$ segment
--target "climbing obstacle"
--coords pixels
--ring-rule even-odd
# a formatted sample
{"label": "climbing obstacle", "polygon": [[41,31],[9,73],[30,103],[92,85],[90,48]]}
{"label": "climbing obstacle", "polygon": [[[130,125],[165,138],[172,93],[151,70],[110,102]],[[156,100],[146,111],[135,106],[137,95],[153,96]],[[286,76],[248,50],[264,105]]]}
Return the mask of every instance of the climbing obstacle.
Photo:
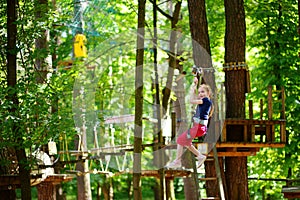
{"label": "climbing obstacle", "polygon": [[[261,148],[265,148],[269,147],[274,148],[283,148],[286,143],[286,130],[285,107],[285,95],[283,86],[280,90],[273,90],[273,86],[268,86],[267,105],[267,110],[265,110],[262,98],[259,103],[260,107],[259,113],[259,117],[255,119],[253,111],[253,101],[249,99],[248,106],[249,104],[248,110],[249,118],[245,119],[238,119],[228,118],[224,120],[220,138],[216,144],[218,151],[218,156],[252,156],[256,154]],[[242,140],[237,141],[233,141],[229,138],[231,134],[239,134],[241,139]],[[281,104],[275,104],[281,109],[274,114],[274,102]],[[237,133],[233,133],[231,129],[233,127],[240,127],[239,132]],[[274,117],[275,114],[281,116],[278,118]],[[267,114],[267,118],[263,116]]]}

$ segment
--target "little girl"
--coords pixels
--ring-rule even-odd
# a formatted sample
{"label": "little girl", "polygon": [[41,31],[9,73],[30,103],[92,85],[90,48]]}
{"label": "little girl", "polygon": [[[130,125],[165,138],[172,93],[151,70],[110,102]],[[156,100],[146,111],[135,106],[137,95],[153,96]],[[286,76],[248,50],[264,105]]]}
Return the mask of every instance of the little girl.
{"label": "little girl", "polygon": [[166,168],[177,168],[181,167],[181,157],[183,153],[183,146],[190,150],[194,154],[195,154],[198,160],[198,168],[203,164],[206,159],[206,156],[201,154],[197,149],[193,146],[192,141],[194,138],[204,136],[207,131],[208,119],[209,119],[212,106],[212,103],[210,99],[211,93],[211,89],[208,85],[204,84],[200,85],[198,92],[198,96],[196,95],[196,91],[198,79],[196,77],[194,80],[194,84],[192,87],[191,94],[190,103],[197,105],[195,114],[193,117],[193,127],[182,133],[177,139],[177,155],[175,160],[166,166]]}

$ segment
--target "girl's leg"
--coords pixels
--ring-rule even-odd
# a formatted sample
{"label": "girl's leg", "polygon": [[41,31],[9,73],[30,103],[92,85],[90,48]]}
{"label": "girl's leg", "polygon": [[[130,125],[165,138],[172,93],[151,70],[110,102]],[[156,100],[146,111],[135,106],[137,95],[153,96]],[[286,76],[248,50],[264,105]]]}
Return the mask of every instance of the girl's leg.
{"label": "girl's leg", "polygon": [[178,144],[177,145],[177,153],[175,161],[176,160],[180,160],[181,162],[181,157],[183,153],[183,146]]}
{"label": "girl's leg", "polygon": [[201,155],[199,151],[195,148],[196,147],[192,145],[187,147],[192,153],[198,157]]}
{"label": "girl's leg", "polygon": [[191,152],[197,156],[198,162],[198,168],[203,164],[206,159],[206,156],[201,154],[195,147],[195,146],[192,145],[187,147]]}
{"label": "girl's leg", "polygon": [[178,144],[177,147],[177,152],[175,160],[170,163],[167,165],[165,166],[168,168],[176,168],[181,167],[181,157],[183,153],[183,146]]}

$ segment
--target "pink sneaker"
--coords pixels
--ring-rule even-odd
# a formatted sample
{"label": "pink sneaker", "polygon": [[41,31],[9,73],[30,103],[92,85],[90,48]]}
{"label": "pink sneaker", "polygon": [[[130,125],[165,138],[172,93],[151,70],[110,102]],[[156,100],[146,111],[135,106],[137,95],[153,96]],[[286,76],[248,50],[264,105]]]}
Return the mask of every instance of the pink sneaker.
{"label": "pink sneaker", "polygon": [[164,167],[167,168],[180,168],[181,166],[181,161],[179,160],[175,160],[173,161]]}
{"label": "pink sneaker", "polygon": [[206,158],[206,156],[201,154],[197,157],[198,161],[198,165],[197,168],[198,168],[205,162]]}

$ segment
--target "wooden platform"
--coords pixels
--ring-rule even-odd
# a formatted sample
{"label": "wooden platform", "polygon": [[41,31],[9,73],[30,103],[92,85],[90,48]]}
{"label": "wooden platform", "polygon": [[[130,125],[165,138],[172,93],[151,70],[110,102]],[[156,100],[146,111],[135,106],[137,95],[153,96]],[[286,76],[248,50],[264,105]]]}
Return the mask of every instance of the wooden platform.
{"label": "wooden platform", "polygon": [[[165,178],[174,179],[172,178],[179,177],[188,177],[192,172],[192,170],[184,169],[166,169],[165,172]],[[147,177],[153,177],[160,178],[160,175],[158,170],[143,170],[142,172],[142,176]]]}
{"label": "wooden platform", "polygon": [[69,174],[54,174],[52,175],[48,175],[45,180],[42,181],[47,182],[51,182],[53,184],[59,184],[63,182],[67,182],[72,180],[75,177]]}
{"label": "wooden platform", "polygon": [[[272,143],[285,143],[286,141],[286,121],[283,119],[277,120],[273,120],[251,119],[226,119],[224,122],[222,131],[221,140],[223,142],[227,142],[227,137],[228,133],[227,126],[242,126],[243,128],[243,133],[244,142],[251,142]],[[279,126],[279,141],[276,141],[275,134],[275,126]],[[255,137],[257,135],[263,135],[265,136],[265,140],[263,142],[262,138],[259,142]]]}
{"label": "wooden platform", "polygon": [[[55,174],[47,176],[43,181],[42,176],[42,174],[32,174],[31,177],[31,186],[35,186],[43,182],[50,182],[54,184],[58,184],[62,182],[66,182],[72,180],[74,176],[69,175],[65,174]],[[20,182],[19,175],[1,175],[0,178],[0,190],[8,190],[13,189],[20,188],[21,183]]]}
{"label": "wooden platform", "polygon": [[[6,190],[15,189],[20,187],[20,182],[19,175],[1,175],[0,178],[0,190]],[[42,174],[32,174],[30,178],[31,186],[34,186],[40,183],[41,183],[42,179]]]}
{"label": "wooden platform", "polygon": [[283,195],[284,193],[284,198],[292,199],[295,198],[300,198],[300,186],[294,186],[290,187],[283,187],[282,190]]}
{"label": "wooden platform", "polygon": [[[167,169],[163,172],[165,173],[165,178],[170,179],[174,179],[176,177],[186,177],[190,176],[191,172],[192,173],[194,172],[190,169]],[[149,177],[160,178],[159,170],[142,170],[141,172],[141,176],[144,177]],[[115,173],[115,176],[128,173],[130,174],[134,173],[131,171],[123,171],[125,172],[121,172]]]}
{"label": "wooden platform", "polygon": [[[254,143],[246,142],[221,142],[217,143],[216,144],[217,149],[218,153],[218,156],[237,157],[235,156],[252,156],[256,155],[256,153],[260,151],[261,148],[282,148],[286,145],[283,143],[258,143],[252,142]],[[211,153],[210,153],[209,156],[213,154]]]}

